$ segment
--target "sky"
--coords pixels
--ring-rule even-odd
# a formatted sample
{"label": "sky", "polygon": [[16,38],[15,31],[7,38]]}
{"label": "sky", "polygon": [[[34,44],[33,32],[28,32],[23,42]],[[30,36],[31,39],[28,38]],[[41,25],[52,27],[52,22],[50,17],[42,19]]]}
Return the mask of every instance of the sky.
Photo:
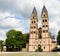
{"label": "sky", "polygon": [[5,40],[6,38],[6,32],[7,32],[12,29],[19,30],[17,31],[22,31],[24,33],[28,33],[30,29],[30,20],[31,14],[33,10],[34,6],[35,6],[37,11],[38,17],[38,27],[42,26],[41,25],[41,12],[44,4],[48,12],[49,20],[49,26],[51,34],[55,36],[56,37],[58,33],[58,32],[60,29],[60,0],[0,0],[0,40]]}

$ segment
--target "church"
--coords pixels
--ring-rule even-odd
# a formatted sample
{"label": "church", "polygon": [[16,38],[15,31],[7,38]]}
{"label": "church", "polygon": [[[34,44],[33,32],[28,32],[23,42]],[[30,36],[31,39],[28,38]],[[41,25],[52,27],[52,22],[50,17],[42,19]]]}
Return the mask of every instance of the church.
{"label": "church", "polygon": [[40,49],[43,51],[52,51],[56,46],[56,42],[52,37],[51,33],[49,31],[49,21],[48,12],[45,6],[44,5],[41,13],[41,17],[42,21],[41,24],[42,26],[38,28],[38,21],[37,12],[35,6],[34,8],[31,15],[30,20],[30,34],[29,38],[28,51],[34,52]]}

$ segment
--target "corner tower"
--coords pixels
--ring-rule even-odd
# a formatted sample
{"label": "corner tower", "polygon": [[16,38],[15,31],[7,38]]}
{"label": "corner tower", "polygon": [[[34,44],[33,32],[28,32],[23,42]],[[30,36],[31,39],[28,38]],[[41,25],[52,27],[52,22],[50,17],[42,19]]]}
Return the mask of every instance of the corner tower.
{"label": "corner tower", "polygon": [[37,42],[36,42],[38,38],[38,21],[36,8],[34,7],[33,11],[31,15],[30,22],[30,31],[29,44],[29,51],[36,51],[37,47]]}

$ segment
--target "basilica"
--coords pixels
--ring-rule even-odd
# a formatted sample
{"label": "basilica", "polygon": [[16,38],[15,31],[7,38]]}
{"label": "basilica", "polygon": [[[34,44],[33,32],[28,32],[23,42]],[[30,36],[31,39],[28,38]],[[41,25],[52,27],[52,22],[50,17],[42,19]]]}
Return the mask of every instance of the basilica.
{"label": "basilica", "polygon": [[38,24],[39,20],[38,22],[37,12],[35,6],[34,8],[31,15],[30,20],[30,34],[29,38],[28,51],[30,51],[34,52],[40,49],[43,51],[52,51],[56,46],[56,42],[52,37],[51,33],[49,31],[49,19],[48,12],[45,6],[44,5],[41,13],[41,17],[42,21],[41,24],[42,26],[38,28]]}

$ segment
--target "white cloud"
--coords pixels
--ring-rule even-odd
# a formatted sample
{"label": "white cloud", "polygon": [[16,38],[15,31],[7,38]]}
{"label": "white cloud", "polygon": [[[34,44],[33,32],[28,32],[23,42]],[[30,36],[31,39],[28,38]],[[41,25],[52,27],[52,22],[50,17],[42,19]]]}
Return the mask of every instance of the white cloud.
{"label": "white cloud", "polygon": [[[49,26],[50,24],[49,28],[50,26],[50,30],[53,34],[57,35],[57,33],[60,28],[60,1],[58,0],[0,0],[0,31],[1,29],[0,34],[0,39],[7,39],[6,38],[5,33],[10,29],[15,28],[13,29],[19,30],[25,33],[25,32],[29,32],[29,28],[30,24],[29,26],[29,21],[34,5],[36,7],[38,15],[38,19],[39,19],[38,25],[41,26],[41,17],[40,19],[41,15],[41,11],[44,4],[45,5],[48,11],[49,17]],[[17,16],[18,14],[19,18],[16,17],[15,19],[16,14]],[[20,18],[21,17],[23,18]],[[5,35],[5,38],[4,37]]]}
{"label": "white cloud", "polygon": [[10,12],[0,12],[0,19],[4,18],[8,16],[9,18],[9,16],[13,16],[15,15],[8,13]]}
{"label": "white cloud", "polygon": [[[6,38],[6,32],[12,29],[18,30],[24,32],[22,33],[26,33],[28,31],[29,33],[28,28],[29,23],[28,25],[29,21],[29,20],[22,19],[14,18],[12,17],[16,16],[12,14],[5,12],[7,13],[0,13],[0,38],[1,40],[5,40]],[[26,27],[26,25],[27,25],[27,26]],[[27,29],[26,30],[26,28],[27,28]]]}
{"label": "white cloud", "polygon": [[0,29],[0,38],[1,40],[5,40],[6,38],[6,32],[5,31]]}
{"label": "white cloud", "polygon": [[14,18],[8,18],[3,20],[0,22],[1,25],[0,26],[3,27],[9,27],[14,28],[19,27],[19,22],[21,21]]}
{"label": "white cloud", "polygon": [[7,12],[2,13],[1,11],[0,16],[0,25],[1,23],[0,27],[2,28],[6,28],[11,27],[9,28],[19,27],[19,23],[21,21],[15,18],[11,18],[9,17],[14,17],[14,14],[11,14]]}

